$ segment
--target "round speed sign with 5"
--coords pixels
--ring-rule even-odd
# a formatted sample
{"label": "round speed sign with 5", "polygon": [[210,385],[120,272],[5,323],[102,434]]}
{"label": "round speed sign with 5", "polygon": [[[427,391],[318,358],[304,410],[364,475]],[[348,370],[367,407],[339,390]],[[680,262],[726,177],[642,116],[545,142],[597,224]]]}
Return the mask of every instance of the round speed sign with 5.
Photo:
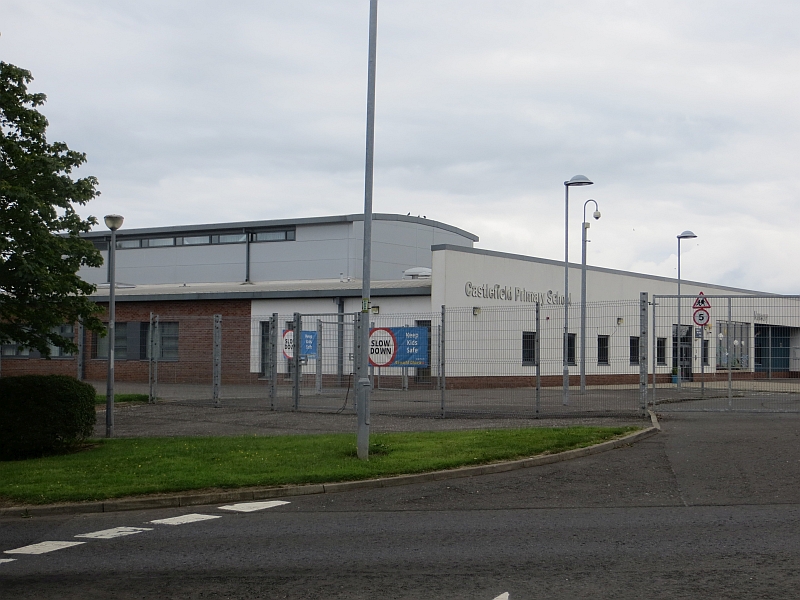
{"label": "round speed sign with 5", "polygon": [[695,311],[693,319],[695,324],[698,326],[703,326],[710,322],[710,317],[709,312],[705,309],[700,309]]}

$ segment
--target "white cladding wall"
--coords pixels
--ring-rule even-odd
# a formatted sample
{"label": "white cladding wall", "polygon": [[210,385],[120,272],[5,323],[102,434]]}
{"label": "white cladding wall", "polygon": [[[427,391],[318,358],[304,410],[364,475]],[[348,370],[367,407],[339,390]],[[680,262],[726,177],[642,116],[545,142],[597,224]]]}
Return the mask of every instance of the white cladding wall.
{"label": "white cladding wall", "polygon": [[[438,249],[433,252],[432,306],[463,307],[470,316],[475,308],[483,309],[474,316],[448,322],[447,349],[448,375],[499,374],[509,376],[534,374],[531,367],[522,365],[522,331],[533,331],[534,307],[537,300],[541,303],[542,375],[559,375],[562,362],[564,263],[478,250]],[[648,292],[650,301],[654,294],[673,295],[677,293],[677,282],[670,279],[589,267],[587,274],[586,374],[639,373],[639,366],[630,362],[630,338],[639,336],[639,315],[638,304],[640,292]],[[648,343],[649,371],[655,358],[652,345],[654,337],[666,338],[666,365],[657,366],[657,372],[668,373],[672,366],[672,325],[677,322],[673,299],[671,308],[659,307],[655,335],[651,331]],[[725,352],[727,343],[719,342],[720,321],[728,321],[727,306],[712,305],[710,326],[704,332],[709,343],[709,364],[704,370],[712,373],[716,368],[718,352]],[[754,303],[743,302],[732,308],[731,321],[747,323],[748,339],[740,342],[747,345],[745,371],[754,369]],[[569,331],[578,337],[580,324],[580,265],[571,265],[569,271]],[[800,326],[797,301],[782,300],[773,303],[766,321],[772,325]],[[746,293],[719,286],[683,281],[681,291],[684,296],[711,295],[741,295]],[[598,365],[597,335],[609,335],[609,365]],[[693,372],[701,372],[701,340],[692,335]],[[793,333],[791,371],[800,368],[800,337]],[[691,299],[683,302],[681,322],[692,323]],[[571,374],[579,373],[579,366],[570,366]],[[461,336],[457,344],[450,341]]]}

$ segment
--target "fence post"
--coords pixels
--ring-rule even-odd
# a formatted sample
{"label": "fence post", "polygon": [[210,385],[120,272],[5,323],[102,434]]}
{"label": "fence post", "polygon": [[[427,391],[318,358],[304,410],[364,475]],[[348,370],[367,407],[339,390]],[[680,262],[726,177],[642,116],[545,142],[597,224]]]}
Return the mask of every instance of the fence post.
{"label": "fence post", "polygon": [[315,391],[318,395],[322,393],[322,377],[323,373],[322,364],[322,335],[323,331],[322,324],[322,319],[317,319],[317,336],[315,360],[316,374],[316,387]]}
{"label": "fence post", "polygon": [[77,378],[79,381],[83,381],[85,376],[85,359],[84,355],[85,351],[85,329],[82,320],[78,319],[77,344],[78,348],[77,355]]}
{"label": "fence post", "polygon": [[446,340],[446,306],[442,304],[441,309],[440,343],[439,360],[439,368],[441,385],[440,390],[441,399],[440,402],[440,414],[441,418],[445,418],[446,414],[445,408],[446,396],[446,362],[445,358]]}
{"label": "fence post", "polygon": [[642,415],[646,414],[647,399],[648,367],[648,292],[640,292],[640,328],[639,351],[639,365],[640,369],[639,384],[640,408]]}
{"label": "fence post", "polygon": [[657,341],[656,318],[657,295],[654,295],[652,305],[652,382],[652,407],[655,411],[656,397],[656,381],[657,375],[656,371],[657,363]]}
{"label": "fence post", "polygon": [[362,376],[361,369],[361,355],[362,349],[361,326],[362,322],[361,317],[361,313],[356,313],[353,318],[353,354],[352,358],[353,384],[354,391],[353,398],[353,410],[358,411],[358,390],[357,386],[359,380]]}
{"label": "fence post", "polygon": [[293,365],[293,410],[298,410],[299,406],[301,374],[301,335],[302,321],[300,313],[294,312],[293,349],[292,361]]}
{"label": "fence post", "polygon": [[535,305],[535,341],[534,350],[535,366],[536,380],[535,403],[535,411],[536,417],[537,419],[540,411],[541,389],[541,378],[540,355],[540,303],[537,301]]}
{"label": "fence post", "polygon": [[213,344],[213,398],[216,406],[220,406],[221,363],[222,357],[222,314],[214,314]]}
{"label": "fence post", "polygon": [[270,403],[270,408],[274,411],[276,407],[278,368],[277,352],[278,340],[278,313],[273,313],[270,318],[269,325],[268,356],[267,368],[270,385],[269,393]]}
{"label": "fence post", "polygon": [[728,403],[729,409],[732,405],[732,356],[733,352],[732,345],[732,338],[731,331],[733,327],[732,320],[732,297],[728,296],[728,309],[727,340],[726,344],[727,348],[728,386]]}
{"label": "fence post", "polygon": [[158,356],[160,352],[158,341],[159,339],[159,316],[151,312],[150,317],[148,333],[149,337],[148,344],[148,376],[149,390],[148,403],[155,403],[157,398],[158,368]]}

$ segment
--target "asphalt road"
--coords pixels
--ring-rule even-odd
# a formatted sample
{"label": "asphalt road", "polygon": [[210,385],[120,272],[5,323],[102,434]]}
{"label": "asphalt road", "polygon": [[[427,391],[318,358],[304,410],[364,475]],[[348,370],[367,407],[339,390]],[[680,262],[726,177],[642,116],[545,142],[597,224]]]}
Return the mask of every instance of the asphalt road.
{"label": "asphalt road", "polygon": [[[800,415],[767,415],[681,414],[662,419],[663,432],[633,446],[572,461],[503,474],[393,488],[294,498],[288,504],[248,513],[230,512],[217,506],[77,516],[0,519],[0,559],[17,559],[0,565],[0,598],[295,598],[299,599],[402,598],[493,599],[507,591],[511,600],[551,598],[798,598],[800,587]],[[81,541],[85,544],[38,555],[9,554],[5,551],[45,541]],[[73,536],[122,526],[148,529],[130,536],[99,540]],[[175,525],[155,524],[150,521],[196,513],[220,518]]]}

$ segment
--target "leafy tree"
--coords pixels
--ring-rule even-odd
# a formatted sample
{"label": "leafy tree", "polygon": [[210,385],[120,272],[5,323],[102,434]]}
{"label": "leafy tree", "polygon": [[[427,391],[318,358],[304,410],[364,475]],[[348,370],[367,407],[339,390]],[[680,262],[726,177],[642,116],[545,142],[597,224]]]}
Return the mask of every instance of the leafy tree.
{"label": "leafy tree", "polygon": [[75,205],[83,205],[98,195],[96,177],[72,179],[71,172],[86,161],[85,154],[70,150],[63,142],[48,143],[46,136],[47,119],[37,110],[46,100],[45,94],[28,93],[27,85],[32,79],[31,72],[0,61],[0,343],[15,343],[35,349],[48,358],[51,344],[69,351],[76,351],[75,343],[53,331],[57,326],[82,320],[89,329],[103,331],[103,326],[97,317],[98,308],[87,296],[97,288],[77,277],[77,271],[83,265],[96,267],[102,265],[102,257],[89,241],[80,237],[81,232],[87,232],[98,221],[93,217],[84,220],[75,212]]}

